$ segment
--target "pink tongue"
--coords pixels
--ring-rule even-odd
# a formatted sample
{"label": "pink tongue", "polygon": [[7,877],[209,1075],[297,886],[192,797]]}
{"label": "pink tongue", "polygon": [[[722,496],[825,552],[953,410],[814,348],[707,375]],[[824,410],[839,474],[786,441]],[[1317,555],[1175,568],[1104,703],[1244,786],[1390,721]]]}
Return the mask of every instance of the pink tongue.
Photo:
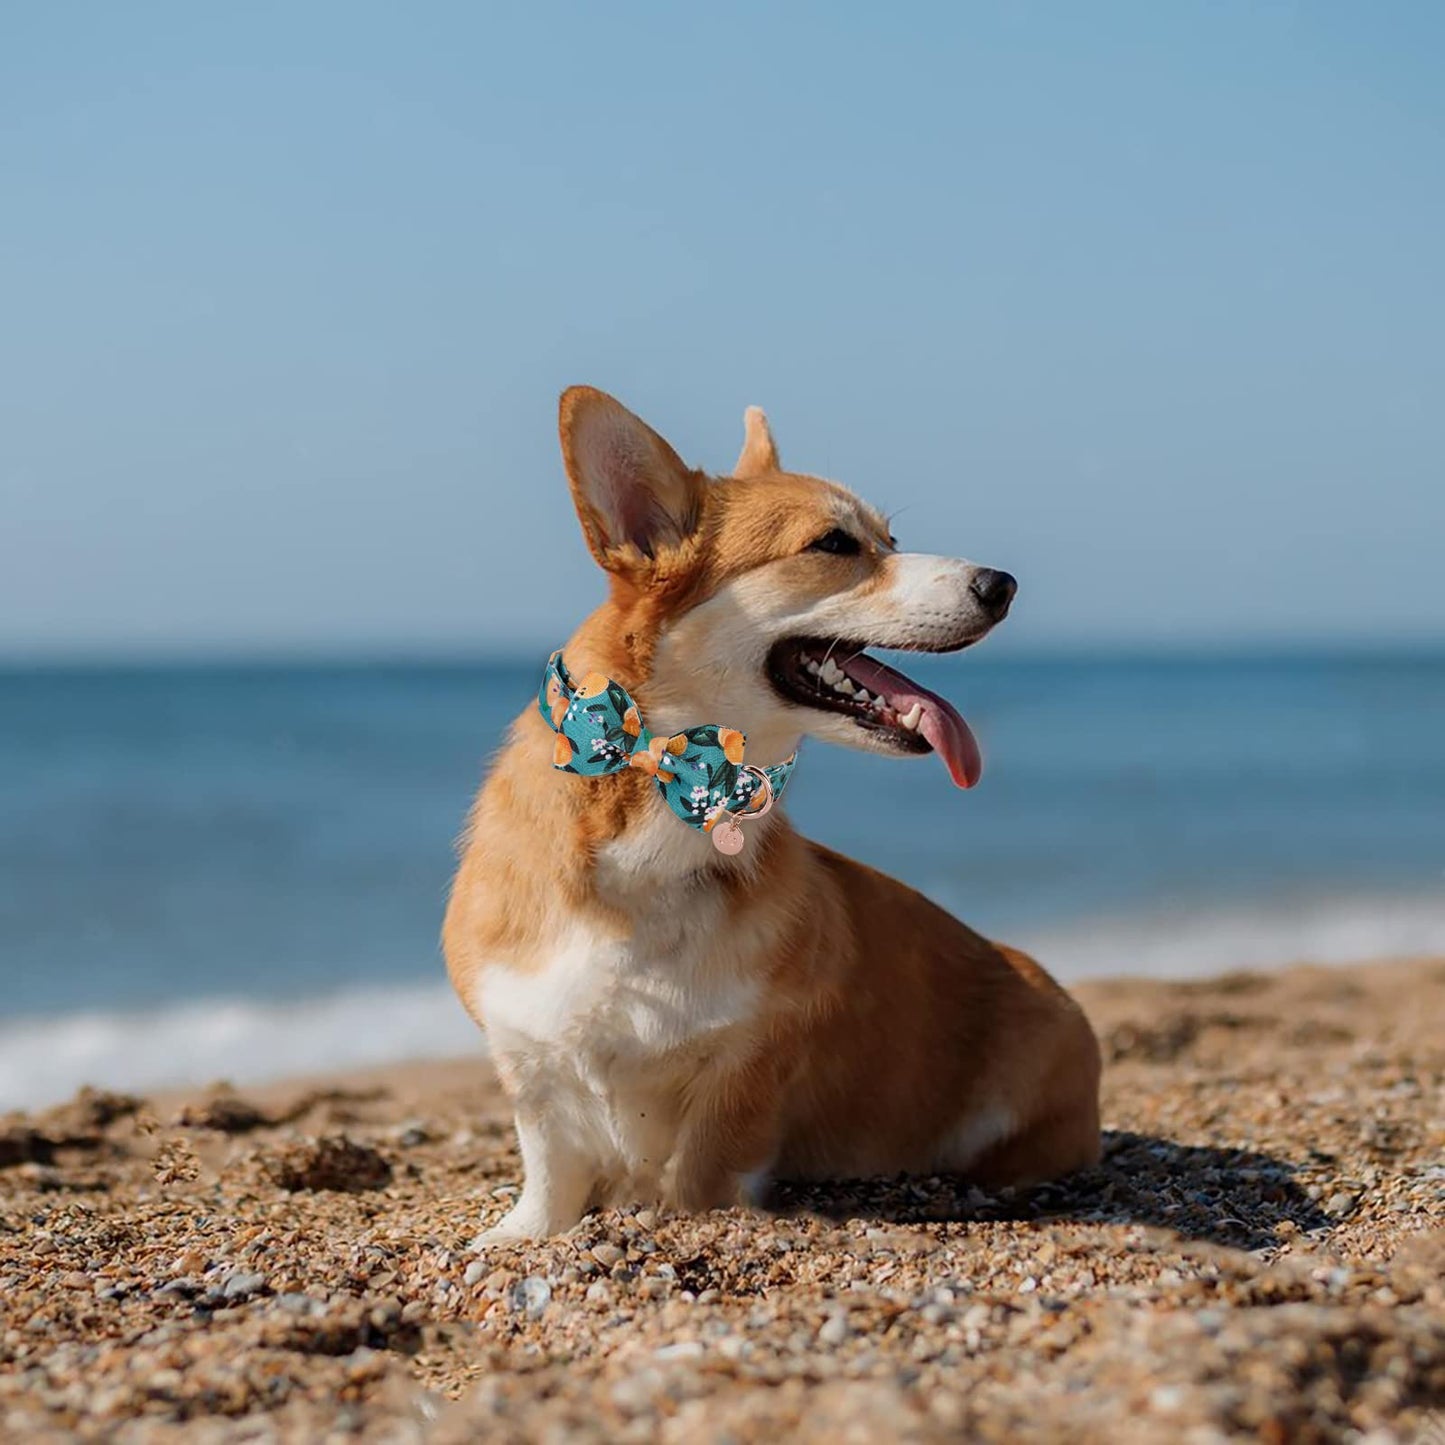
{"label": "pink tongue", "polygon": [[907,714],[916,703],[923,705],[918,730],[945,762],[956,785],[967,789],[977,783],[981,775],[982,761],[979,746],[966,722],[950,703],[891,668],[862,653],[838,662],[847,675],[856,685],[884,698],[891,709],[900,715]]}

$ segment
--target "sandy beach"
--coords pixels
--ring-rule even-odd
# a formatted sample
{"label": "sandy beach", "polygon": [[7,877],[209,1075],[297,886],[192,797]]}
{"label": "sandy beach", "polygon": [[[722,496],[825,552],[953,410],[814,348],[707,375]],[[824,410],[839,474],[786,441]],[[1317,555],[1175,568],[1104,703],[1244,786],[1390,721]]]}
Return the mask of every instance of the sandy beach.
{"label": "sandy beach", "polygon": [[673,1218],[648,1209],[594,1214],[568,1237],[472,1259],[464,1243],[504,1211],[520,1180],[507,1111],[482,1057],[235,1090],[222,1085],[149,1100],[88,1091],[58,1109],[0,1120],[0,1438],[19,1440],[749,1440],[1445,1441],[1445,959],[1227,976],[1200,983],[1100,982],[1077,989],[1105,1046],[1105,1162],[1088,1174],[1017,1197],[992,1197],[939,1177],[779,1190],[774,1211]]}

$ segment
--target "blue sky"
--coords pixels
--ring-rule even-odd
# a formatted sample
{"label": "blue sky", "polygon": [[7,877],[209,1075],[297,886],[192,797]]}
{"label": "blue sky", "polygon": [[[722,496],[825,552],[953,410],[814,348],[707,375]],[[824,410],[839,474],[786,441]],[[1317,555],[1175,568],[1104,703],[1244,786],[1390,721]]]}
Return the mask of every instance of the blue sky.
{"label": "blue sky", "polygon": [[788,464],[838,477],[892,510],[904,544],[958,553],[1018,572],[1023,590],[1002,646],[1418,638],[1445,636],[1445,8],[1430,4],[655,5],[138,4],[4,7],[0,33],[0,653],[16,655],[520,648],[550,646],[600,593],[567,504],[555,439],[555,394],[573,380],[612,389],[697,464],[725,470],[736,454],[744,405],[767,407]]}

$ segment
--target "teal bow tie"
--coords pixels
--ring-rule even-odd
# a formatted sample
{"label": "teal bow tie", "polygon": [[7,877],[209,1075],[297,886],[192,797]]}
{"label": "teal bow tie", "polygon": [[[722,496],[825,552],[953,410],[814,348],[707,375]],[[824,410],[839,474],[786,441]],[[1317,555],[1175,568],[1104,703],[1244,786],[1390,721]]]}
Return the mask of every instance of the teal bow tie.
{"label": "teal bow tie", "polygon": [[675,814],[691,827],[708,833],[724,815],[757,813],[781,795],[796,764],[796,753],[777,765],[761,769],[744,764],[745,735],[737,730],[709,723],[665,737],[653,735],[642,722],[638,707],[624,688],[599,673],[590,673],[575,685],[558,650],[548,660],[538,697],[538,710],[557,734],[553,760],[555,768],[585,776],[599,776],[635,767],[655,777],[661,795]]}

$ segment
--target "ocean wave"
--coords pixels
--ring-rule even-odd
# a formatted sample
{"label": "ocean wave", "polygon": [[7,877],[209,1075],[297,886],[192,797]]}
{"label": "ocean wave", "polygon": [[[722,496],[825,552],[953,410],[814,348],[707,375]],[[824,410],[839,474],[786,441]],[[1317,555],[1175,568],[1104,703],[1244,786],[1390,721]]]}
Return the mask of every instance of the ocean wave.
{"label": "ocean wave", "polygon": [[1445,893],[1271,900],[1267,903],[1223,905],[1096,917],[1034,931],[1022,930],[1007,939],[1035,954],[1062,981],[1126,975],[1156,978],[1198,977],[1238,969],[1270,969],[1297,963],[1338,964],[1445,953]]}
{"label": "ocean wave", "polygon": [[[239,1085],[294,1075],[420,1059],[464,1056],[480,1049],[480,1036],[446,984],[360,988],[314,999],[284,1001],[198,1000],[145,1011],[89,1012],[0,1023],[0,1109],[33,1107],[59,1101],[86,1083],[127,1090],[151,1090],[227,1079]],[[1445,893],[1422,896],[1338,898],[1101,917],[1041,930],[1010,931],[1008,940],[1030,950],[1064,981],[1104,976],[1190,977],[1243,968],[1270,968],[1298,962],[1337,964],[1380,958],[1445,954]]]}
{"label": "ocean wave", "polygon": [[477,1052],[482,1038],[448,985],[361,988],[319,998],[282,1001],[197,1000],[146,1011],[89,1012],[0,1023],[0,1108],[29,1108],[63,1099],[84,1084],[143,1091],[225,1079],[240,1085],[293,1075],[432,1057],[453,1057]]}

